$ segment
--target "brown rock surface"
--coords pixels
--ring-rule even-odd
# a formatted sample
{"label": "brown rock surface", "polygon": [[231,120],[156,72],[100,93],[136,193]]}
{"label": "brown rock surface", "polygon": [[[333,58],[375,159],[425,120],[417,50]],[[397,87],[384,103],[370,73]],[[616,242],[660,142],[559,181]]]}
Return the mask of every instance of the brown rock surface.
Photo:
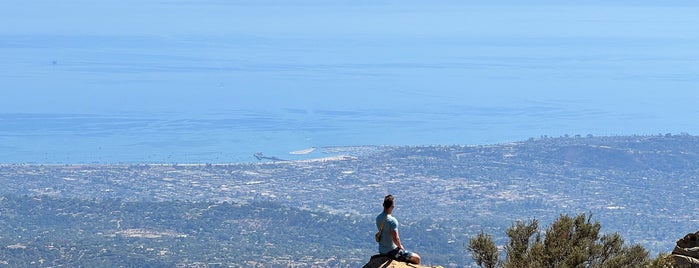
{"label": "brown rock surface", "polygon": [[441,266],[424,266],[407,263],[394,260],[386,256],[376,255],[371,257],[368,263],[363,266],[363,268],[441,268]]}
{"label": "brown rock surface", "polygon": [[690,233],[681,239],[677,241],[676,245],[671,255],[670,255],[673,260],[676,267],[691,268],[699,268],[699,232],[695,233]]}

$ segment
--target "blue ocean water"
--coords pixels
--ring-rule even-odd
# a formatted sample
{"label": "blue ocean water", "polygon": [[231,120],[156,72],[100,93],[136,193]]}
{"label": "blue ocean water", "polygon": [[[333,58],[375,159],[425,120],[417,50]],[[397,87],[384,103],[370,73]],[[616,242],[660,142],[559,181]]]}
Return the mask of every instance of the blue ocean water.
{"label": "blue ocean water", "polygon": [[[565,1],[498,2],[478,1],[188,1],[100,1],[96,3],[77,0],[55,2],[10,0],[0,11],[0,25],[14,25],[0,28],[0,163],[188,163],[252,162],[257,151],[283,160],[326,156],[322,148],[338,146],[377,145],[490,144],[561,135],[699,134],[699,15],[699,4],[693,1]],[[309,155],[289,154],[307,148],[319,148]]]}

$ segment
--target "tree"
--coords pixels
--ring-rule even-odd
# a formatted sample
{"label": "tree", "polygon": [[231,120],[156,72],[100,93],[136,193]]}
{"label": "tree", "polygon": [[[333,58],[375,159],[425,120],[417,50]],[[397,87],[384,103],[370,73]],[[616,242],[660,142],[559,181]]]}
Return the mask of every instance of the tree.
{"label": "tree", "polygon": [[670,254],[665,253],[661,253],[656,258],[652,260],[649,266],[655,268],[670,268],[675,267],[675,264],[670,255]]}
{"label": "tree", "polygon": [[[532,236],[538,232],[538,221],[535,218],[527,223],[521,221],[517,221],[505,231],[510,240],[509,244],[505,246],[506,260],[505,267],[527,267],[530,262],[529,252]],[[538,233],[534,241],[540,240]]]}
{"label": "tree", "polygon": [[499,263],[499,253],[497,248],[490,235],[488,235],[481,231],[476,238],[471,238],[469,242],[468,251],[473,252],[473,257],[477,264],[482,267],[489,268],[495,268]]}
{"label": "tree", "polygon": [[587,216],[583,213],[575,217],[562,215],[547,228],[542,236],[538,228],[538,220],[532,220],[528,222],[517,221],[505,231],[510,241],[505,247],[505,261],[500,261],[497,249],[490,236],[482,232],[470,240],[469,250],[477,264],[482,267],[582,267],[598,268],[613,267],[663,267],[654,265],[665,263],[660,256],[655,260],[649,260],[647,250],[639,245],[625,246],[622,237],[617,233],[600,235],[601,223],[591,221],[592,216]]}

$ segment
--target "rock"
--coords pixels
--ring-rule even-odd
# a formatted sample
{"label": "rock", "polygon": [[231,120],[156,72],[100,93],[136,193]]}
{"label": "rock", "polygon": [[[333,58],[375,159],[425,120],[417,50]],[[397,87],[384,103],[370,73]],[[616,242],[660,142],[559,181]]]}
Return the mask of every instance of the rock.
{"label": "rock", "polygon": [[363,266],[363,268],[441,268],[441,266],[423,266],[394,260],[386,256],[378,255],[373,255],[370,259],[368,263]]}
{"label": "rock", "polygon": [[694,233],[689,233],[683,238],[677,241],[676,245],[671,255],[670,255],[676,266],[677,267],[695,268],[699,268],[699,232]]}

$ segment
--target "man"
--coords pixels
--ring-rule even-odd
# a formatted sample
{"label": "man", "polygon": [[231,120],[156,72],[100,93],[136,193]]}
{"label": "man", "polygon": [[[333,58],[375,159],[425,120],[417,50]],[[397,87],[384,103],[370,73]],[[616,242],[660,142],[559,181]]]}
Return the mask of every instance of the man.
{"label": "man", "polygon": [[[383,212],[376,217],[376,224],[377,228],[381,230],[379,242],[379,252],[381,255],[385,255],[397,260],[416,264],[420,264],[420,256],[417,254],[404,249],[399,236],[398,229],[398,220],[391,215],[394,208],[394,198],[392,195],[388,195],[384,198],[383,207]],[[383,229],[380,228],[383,223]]]}

